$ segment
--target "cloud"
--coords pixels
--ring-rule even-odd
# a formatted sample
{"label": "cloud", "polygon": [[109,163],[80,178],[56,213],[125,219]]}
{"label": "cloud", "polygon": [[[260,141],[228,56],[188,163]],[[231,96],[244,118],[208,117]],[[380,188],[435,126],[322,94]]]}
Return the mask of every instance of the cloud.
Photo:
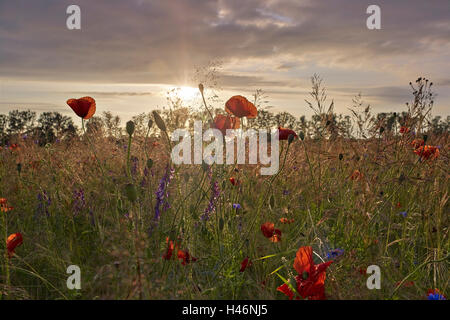
{"label": "cloud", "polygon": [[[121,0],[76,1],[81,8],[81,30],[66,30],[66,8],[73,2],[66,0],[50,0],[34,1],[16,0],[0,2],[0,74],[11,79],[82,82],[87,83],[138,83],[183,85],[191,81],[196,69],[214,60],[222,60],[225,70],[220,74],[221,86],[230,90],[262,87],[273,92],[305,92],[309,77],[315,72],[321,73],[332,87],[361,85],[358,91],[365,90],[371,94],[385,94],[385,98],[400,99],[404,93],[391,91],[427,71],[432,79],[446,79],[450,54],[450,8],[447,0],[424,1],[420,0],[378,0],[382,15],[382,30],[371,31],[366,28],[366,8],[373,2],[366,0],[171,0]],[[383,85],[386,89],[377,92],[373,87]],[[117,92],[120,97],[132,94]],[[114,95],[103,91],[102,95]]]}

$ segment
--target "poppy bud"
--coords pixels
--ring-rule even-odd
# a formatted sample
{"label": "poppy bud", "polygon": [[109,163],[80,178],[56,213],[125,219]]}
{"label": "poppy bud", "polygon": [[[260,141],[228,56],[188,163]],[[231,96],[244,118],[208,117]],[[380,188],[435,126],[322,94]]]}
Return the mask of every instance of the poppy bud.
{"label": "poppy bud", "polygon": [[156,124],[160,130],[166,132],[166,126],[163,120],[157,111],[153,111],[152,113],[154,117],[155,122]]}
{"label": "poppy bud", "polygon": [[343,156],[344,158],[343,154],[339,154],[339,160],[343,160]]}
{"label": "poppy bud", "polygon": [[305,138],[305,135],[303,131],[300,131],[299,136],[299,137],[303,142]]}
{"label": "poppy bud", "polygon": [[137,199],[137,191],[134,185],[130,183],[125,186],[125,194],[127,197],[131,202],[135,202]]}
{"label": "poppy bud", "polygon": [[153,120],[151,119],[149,119],[148,124],[148,128],[151,128],[153,124]]}
{"label": "poppy bud", "polygon": [[153,164],[153,160],[152,159],[148,159],[147,162],[147,168],[150,169],[152,168]]}
{"label": "poppy bud", "polygon": [[135,128],[135,125],[133,121],[128,121],[126,124],[126,130],[130,137],[131,136],[132,136],[134,132]]}
{"label": "poppy bud", "polygon": [[426,143],[428,139],[428,135],[423,135],[424,145]]}
{"label": "poppy bud", "polygon": [[293,141],[295,136],[292,134],[291,133],[288,137],[288,144],[291,144]]}
{"label": "poppy bud", "polygon": [[385,128],[384,127],[380,127],[380,131],[379,129],[380,136],[385,130]]}
{"label": "poppy bud", "polygon": [[21,173],[22,165],[23,164],[19,163],[17,165],[17,170],[19,174]]}
{"label": "poppy bud", "polygon": [[203,94],[204,88],[203,84],[201,82],[198,86],[200,92]]}

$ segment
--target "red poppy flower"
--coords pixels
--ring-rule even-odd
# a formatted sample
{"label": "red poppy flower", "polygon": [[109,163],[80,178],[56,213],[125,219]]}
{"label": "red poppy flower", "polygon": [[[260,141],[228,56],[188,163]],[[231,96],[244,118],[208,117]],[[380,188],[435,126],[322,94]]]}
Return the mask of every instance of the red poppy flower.
{"label": "red poppy flower", "polygon": [[229,116],[218,114],[214,119],[214,127],[222,132],[223,135],[226,135],[226,130],[229,129],[238,129],[240,126],[240,119],[236,117]]}
{"label": "red poppy flower", "polygon": [[414,152],[422,158],[422,160],[430,160],[438,158],[440,154],[439,149],[438,147],[434,146],[424,145],[426,146],[423,146],[416,148]]}
{"label": "red poppy flower", "polygon": [[261,230],[263,234],[266,238],[268,238],[273,242],[277,242],[281,241],[281,232],[279,229],[275,229],[274,227],[274,223],[268,222],[265,223],[261,225]]}
{"label": "red poppy flower", "polygon": [[[296,282],[296,288],[297,292],[303,299],[307,298],[311,300],[322,300],[326,299],[325,294],[325,287],[324,285],[326,277],[326,270],[332,262],[331,261],[317,265],[315,265],[312,257],[312,248],[309,246],[305,247],[301,247],[297,252],[294,262],[294,267],[298,274],[295,278]],[[294,293],[286,283],[277,288],[277,290],[287,295],[291,301],[294,297]],[[298,295],[295,299],[301,299]]]}
{"label": "red poppy flower", "polygon": [[403,125],[400,129],[400,133],[403,134],[405,134],[410,132],[410,129],[404,126]]}
{"label": "red poppy flower", "polygon": [[240,118],[244,117],[251,118],[256,118],[257,114],[257,110],[254,104],[249,101],[244,97],[239,95],[231,97],[226,103],[225,108],[225,109],[227,113],[232,114],[237,117]]}
{"label": "red poppy flower", "polygon": [[416,149],[422,146],[424,146],[425,143],[423,139],[415,139],[411,142],[411,146],[412,145],[414,149]]}
{"label": "red poppy flower", "polygon": [[234,186],[239,186],[240,184],[240,180],[238,180],[233,177],[232,177],[230,178],[229,179],[230,183]]}
{"label": "red poppy flower", "polygon": [[14,152],[15,151],[21,150],[20,149],[20,148],[18,144],[11,144],[9,147],[10,150]]}
{"label": "red poppy flower", "polygon": [[7,250],[9,258],[11,258],[14,254],[14,250],[23,243],[23,238],[21,234],[22,233],[15,233],[13,234],[12,234],[8,237],[6,242]]}
{"label": "red poppy flower", "polygon": [[297,134],[293,130],[285,128],[279,127],[278,126],[279,136],[279,140],[288,140],[290,134],[291,136],[291,134],[295,137],[297,137]]}
{"label": "red poppy flower", "polygon": [[280,222],[283,224],[290,224],[294,222],[295,221],[294,219],[280,218]]}
{"label": "red poppy flower", "polygon": [[88,97],[83,97],[79,99],[71,99],[67,100],[67,103],[73,110],[78,116],[84,119],[88,119],[92,117],[94,114],[96,110],[96,104],[94,99],[90,97],[86,96]]}
{"label": "red poppy flower", "polygon": [[180,259],[182,260],[181,264],[184,265],[188,264],[192,261],[193,262],[197,261],[197,258],[191,257],[188,251],[189,250],[178,250],[178,259]]}
{"label": "red poppy flower", "polygon": [[8,206],[8,205],[7,201],[8,202],[6,198],[0,198],[0,212],[6,212],[10,211],[14,209],[12,206]]}
{"label": "red poppy flower", "polygon": [[246,268],[251,266],[252,264],[252,263],[249,259],[249,257],[246,257],[241,263],[241,265],[240,272],[244,272]]}
{"label": "red poppy flower", "polygon": [[[166,240],[166,244],[168,245],[166,253],[163,255],[163,259],[168,260],[170,260],[172,257],[173,252],[175,248],[175,246],[174,242],[167,237]],[[177,246],[178,248],[178,245]]]}

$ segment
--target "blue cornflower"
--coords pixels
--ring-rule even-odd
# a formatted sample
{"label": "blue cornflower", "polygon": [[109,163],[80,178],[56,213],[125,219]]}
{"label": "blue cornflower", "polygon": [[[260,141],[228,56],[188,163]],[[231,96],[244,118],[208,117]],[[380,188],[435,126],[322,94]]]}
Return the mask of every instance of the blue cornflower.
{"label": "blue cornflower", "polygon": [[405,219],[407,216],[407,211],[403,211],[403,212],[398,213],[403,216]]}
{"label": "blue cornflower", "polygon": [[437,290],[429,290],[428,293],[428,300],[447,300],[445,296],[439,292],[439,290],[435,289]]}
{"label": "blue cornflower", "polygon": [[235,204],[233,204],[233,209],[239,210],[240,208],[241,210],[241,205],[237,203]]}
{"label": "blue cornflower", "polygon": [[334,249],[329,251],[327,254],[327,258],[328,260],[331,259],[335,259],[339,257],[344,254],[344,251],[345,250],[337,248],[339,249]]}

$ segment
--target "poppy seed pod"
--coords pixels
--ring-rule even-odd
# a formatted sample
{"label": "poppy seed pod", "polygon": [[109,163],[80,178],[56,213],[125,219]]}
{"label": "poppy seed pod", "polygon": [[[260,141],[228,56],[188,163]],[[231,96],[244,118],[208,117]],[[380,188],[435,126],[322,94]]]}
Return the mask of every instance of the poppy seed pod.
{"label": "poppy seed pod", "polygon": [[153,111],[152,113],[154,117],[155,122],[158,127],[160,130],[165,132],[167,131],[166,126],[163,120],[157,111]]}
{"label": "poppy seed pod", "polygon": [[149,119],[148,124],[148,128],[151,128],[153,124],[153,120],[151,119]]}
{"label": "poppy seed pod", "polygon": [[137,199],[137,191],[134,185],[130,183],[125,186],[125,194],[127,197],[131,202],[135,202]]}
{"label": "poppy seed pod", "polygon": [[204,86],[201,82],[198,86],[200,92],[203,94],[204,90]]}
{"label": "poppy seed pod", "polygon": [[135,125],[133,121],[128,121],[126,124],[126,130],[130,137],[131,136],[132,136],[134,132],[135,128]]}
{"label": "poppy seed pod", "polygon": [[305,138],[305,135],[303,131],[302,130],[299,134],[299,137],[303,142]]}
{"label": "poppy seed pod", "polygon": [[293,141],[295,136],[292,134],[291,133],[288,137],[288,142],[290,145]]}

